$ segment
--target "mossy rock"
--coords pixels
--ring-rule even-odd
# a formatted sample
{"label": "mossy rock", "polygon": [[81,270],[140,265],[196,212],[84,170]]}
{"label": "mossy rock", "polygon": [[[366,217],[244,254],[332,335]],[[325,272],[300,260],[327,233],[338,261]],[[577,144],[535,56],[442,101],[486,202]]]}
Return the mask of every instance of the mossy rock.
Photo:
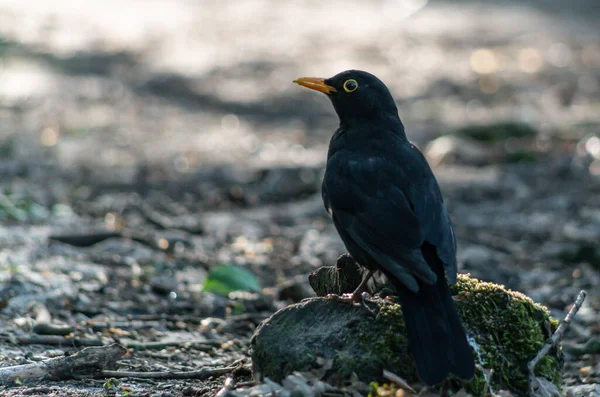
{"label": "mossy rock", "polygon": [[[374,299],[367,304],[379,313],[374,319],[363,307],[338,302],[330,299],[318,297],[307,300],[280,310],[260,325],[251,341],[254,374],[257,379],[269,378],[278,381],[295,371],[321,371],[325,379],[330,381],[348,379],[354,373],[364,382],[379,381],[384,368],[414,383],[418,382],[413,360],[409,354],[401,308],[393,299]],[[501,286],[460,275],[457,284],[452,287],[458,309],[468,334],[478,348],[474,358],[490,375],[490,384],[494,390],[507,389],[519,395],[525,394],[527,389],[527,365],[559,324],[549,316],[548,311],[521,293],[510,291]],[[555,349],[537,365],[536,374],[549,380],[560,387],[562,356],[560,349]],[[483,395],[487,391],[483,374],[479,369],[471,381],[451,380],[455,388],[463,387],[475,396]]]}
{"label": "mossy rock", "polygon": [[[459,275],[457,283],[451,289],[457,300],[457,308],[465,326],[468,335],[473,338],[480,348],[476,360],[484,369],[492,370],[490,379],[493,390],[508,389],[520,395],[527,393],[527,365],[535,356],[558,326],[558,321],[550,317],[548,309],[536,303],[524,294],[509,290],[499,285],[478,280],[467,275]],[[535,374],[547,379],[556,385],[560,391],[561,374],[563,363],[562,348],[555,349],[538,363]],[[475,378],[464,385],[466,390],[476,395],[481,395],[485,390],[485,380],[478,370]]]}

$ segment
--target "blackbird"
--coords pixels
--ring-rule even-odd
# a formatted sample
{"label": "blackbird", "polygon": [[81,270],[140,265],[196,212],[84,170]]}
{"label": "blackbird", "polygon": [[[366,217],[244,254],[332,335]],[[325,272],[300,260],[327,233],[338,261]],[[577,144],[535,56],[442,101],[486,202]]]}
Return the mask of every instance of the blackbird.
{"label": "blackbird", "polygon": [[361,284],[351,296],[351,300],[360,302],[362,290],[374,271],[381,270],[395,287],[403,311],[411,354],[414,358],[418,375],[428,386],[440,383],[451,373],[468,380],[474,375],[474,359],[452,297],[447,281],[455,284],[457,270],[455,234],[439,186],[424,156],[407,138],[393,98],[387,87],[374,75],[358,70],[348,70],[327,79],[306,77],[295,80],[296,84],[327,94],[339,118],[339,126],[330,141],[325,175],[322,185],[322,198],[338,232],[348,251],[357,262],[369,270]]}

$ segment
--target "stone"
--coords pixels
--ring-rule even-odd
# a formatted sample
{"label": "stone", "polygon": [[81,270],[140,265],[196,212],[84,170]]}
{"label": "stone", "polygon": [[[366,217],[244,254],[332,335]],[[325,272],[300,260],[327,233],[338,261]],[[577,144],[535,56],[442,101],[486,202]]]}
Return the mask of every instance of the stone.
{"label": "stone", "polygon": [[600,397],[600,384],[584,384],[582,385],[570,386],[565,388],[566,396],[569,397]]}
{"label": "stone", "polygon": [[[280,310],[259,326],[251,341],[254,377],[258,380],[269,378],[277,382],[296,371],[303,372],[315,371],[325,362],[329,363],[329,369],[324,371],[323,380],[335,384],[348,379],[354,374],[363,382],[382,381],[382,370],[386,369],[411,382],[418,382],[414,367],[414,363],[408,351],[401,306],[393,299],[376,296],[365,303],[378,314],[375,318],[359,305],[352,305],[321,297],[312,298]],[[558,325],[546,309],[520,293],[507,290],[502,286],[477,280],[466,275],[459,275],[457,284],[451,288],[456,300],[457,307],[475,351],[476,361],[491,375],[490,382],[494,390],[507,389],[518,395],[524,394],[528,386],[525,368]],[[536,376],[549,381],[559,387],[561,378],[562,356],[560,349],[554,349],[536,366]],[[480,369],[472,381],[454,380],[454,385],[476,396],[483,395],[488,386]],[[340,291],[340,275],[330,269],[325,274],[332,274],[331,291],[326,290],[326,282],[320,282],[318,295],[334,292],[351,292],[351,288]]]}

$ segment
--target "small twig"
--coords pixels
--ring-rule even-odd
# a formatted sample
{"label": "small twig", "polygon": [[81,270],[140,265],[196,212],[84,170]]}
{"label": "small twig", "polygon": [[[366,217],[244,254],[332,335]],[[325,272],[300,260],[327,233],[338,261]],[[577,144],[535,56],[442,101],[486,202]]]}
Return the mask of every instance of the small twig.
{"label": "small twig", "polygon": [[384,369],[383,372],[383,377],[399,386],[401,388],[410,392],[414,394],[416,394],[416,392],[404,379],[397,375],[389,371]]}
{"label": "small twig", "polygon": [[146,221],[161,229],[166,230],[175,228],[175,223],[172,219],[165,215],[153,209],[150,205],[143,201],[140,201],[137,208]]}
{"label": "small twig", "polygon": [[215,396],[216,397],[224,397],[228,395],[229,395],[230,391],[234,389],[235,387],[235,383],[233,378],[229,377],[225,380],[223,388],[220,389]]}
{"label": "small twig", "polygon": [[220,347],[222,343],[214,341],[189,341],[176,341],[154,342],[149,342],[143,343],[133,342],[126,344],[127,348],[131,348],[137,350],[160,350],[164,349],[168,347],[178,347],[198,350],[202,350],[211,349],[216,347]]}
{"label": "small twig", "polygon": [[272,315],[272,313],[266,312],[260,312],[258,313],[247,313],[236,315],[229,316],[225,319],[229,322],[234,322],[249,321],[260,322],[268,318]]}
{"label": "small twig", "polygon": [[202,380],[214,376],[219,376],[227,374],[238,368],[238,365],[234,366],[219,368],[205,368],[195,371],[175,372],[177,371],[151,372],[114,371],[105,370],[101,372],[103,377],[123,378],[156,379],[160,380],[173,379],[197,379]]}
{"label": "small twig", "polygon": [[18,380],[22,381],[30,379],[59,380],[70,379],[84,375],[90,375],[103,369],[113,367],[118,359],[125,354],[127,350],[123,347],[117,344],[100,347],[88,347],[72,355],[50,359],[35,363],[8,367],[0,368],[0,384],[5,385],[12,385]]}
{"label": "small twig", "polygon": [[55,335],[24,336],[11,336],[0,336],[0,341],[6,341],[23,345],[31,345],[35,344],[57,346],[87,347],[92,346],[103,346],[104,344],[100,339],[87,339],[75,337],[71,338]]}
{"label": "small twig", "polygon": [[142,201],[136,207],[147,222],[163,230],[176,230],[193,234],[202,234],[204,230],[202,223],[189,216],[179,217],[171,217],[160,212],[147,203]]}
{"label": "small twig", "polygon": [[104,331],[108,329],[133,330],[138,330],[142,329],[155,328],[162,326],[161,322],[157,321],[137,321],[123,321],[105,322],[101,322],[95,321],[86,323],[85,326],[90,329],[94,332],[100,332]]}
{"label": "small twig", "polygon": [[194,315],[178,315],[156,314],[150,314],[130,315],[125,318],[121,317],[109,322],[91,322],[88,324],[106,324],[111,327],[126,327],[126,325],[118,325],[120,321],[123,324],[127,324],[127,322],[147,322],[154,321],[177,322],[183,322],[195,324],[200,324],[203,318],[208,316],[201,313],[198,313]]}
{"label": "small twig", "polygon": [[534,392],[535,374],[535,367],[539,362],[543,358],[547,355],[551,348],[557,345],[561,341],[573,318],[581,307],[587,295],[587,291],[581,290],[574,304],[551,337],[546,342],[546,343],[538,353],[535,358],[528,363],[530,393],[532,396]]}
{"label": "small twig", "polygon": [[484,376],[485,382],[484,388],[484,392],[483,396],[485,397],[489,396],[491,397],[495,396],[495,394],[490,383],[490,381],[492,378],[494,371],[493,369],[487,369],[482,366],[480,366],[482,373],[487,372],[487,376]]}

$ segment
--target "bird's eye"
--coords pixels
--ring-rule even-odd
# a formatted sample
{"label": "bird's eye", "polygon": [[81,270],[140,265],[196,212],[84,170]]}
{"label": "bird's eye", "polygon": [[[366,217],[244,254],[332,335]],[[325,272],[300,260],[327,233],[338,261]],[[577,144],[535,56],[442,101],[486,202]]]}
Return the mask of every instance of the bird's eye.
{"label": "bird's eye", "polygon": [[358,88],[358,84],[356,80],[352,79],[350,79],[345,81],[343,87],[346,92],[350,93],[354,91]]}

